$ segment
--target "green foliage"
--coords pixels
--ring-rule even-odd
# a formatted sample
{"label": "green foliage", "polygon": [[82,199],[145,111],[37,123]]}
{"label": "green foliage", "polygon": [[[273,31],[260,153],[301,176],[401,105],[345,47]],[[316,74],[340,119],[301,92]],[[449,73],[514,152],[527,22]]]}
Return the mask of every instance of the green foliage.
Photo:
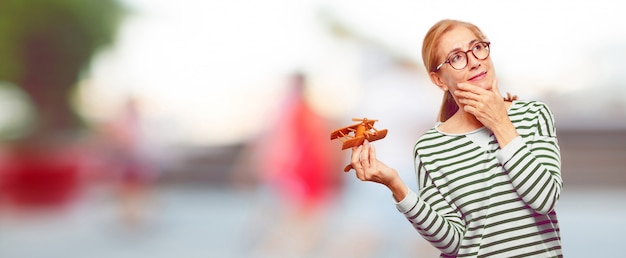
{"label": "green foliage", "polygon": [[[30,106],[35,121],[23,123],[25,134],[21,135],[26,139],[34,139],[47,138],[82,127],[82,122],[70,105],[71,95],[83,71],[87,69],[97,51],[113,43],[116,32],[124,10],[116,0],[0,0],[0,82],[4,81],[21,88],[25,95],[22,101],[29,101],[23,105]],[[0,134],[6,135],[7,131],[0,130]]]}
{"label": "green foliage", "polygon": [[95,52],[113,42],[116,30],[122,14],[122,7],[114,0],[0,0],[0,80],[5,80],[15,82],[29,69],[26,55],[34,49],[24,49],[30,47],[25,41],[37,37],[48,40],[62,48],[68,50],[65,56],[69,59],[77,59],[69,62],[82,62],[86,65]]}

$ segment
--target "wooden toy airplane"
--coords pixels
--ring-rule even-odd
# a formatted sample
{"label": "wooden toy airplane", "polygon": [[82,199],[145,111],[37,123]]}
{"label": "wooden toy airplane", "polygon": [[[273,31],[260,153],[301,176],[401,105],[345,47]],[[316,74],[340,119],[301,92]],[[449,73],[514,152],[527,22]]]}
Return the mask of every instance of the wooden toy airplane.
{"label": "wooden toy airplane", "polygon": [[[366,139],[371,142],[384,138],[387,134],[388,130],[386,129],[378,130],[374,127],[374,123],[379,120],[372,120],[365,118],[353,118],[352,121],[361,121],[359,123],[349,126],[335,130],[331,133],[330,138],[331,140],[338,139],[342,142],[342,150],[361,145]],[[349,165],[344,168],[344,171],[348,171],[353,167]]]}

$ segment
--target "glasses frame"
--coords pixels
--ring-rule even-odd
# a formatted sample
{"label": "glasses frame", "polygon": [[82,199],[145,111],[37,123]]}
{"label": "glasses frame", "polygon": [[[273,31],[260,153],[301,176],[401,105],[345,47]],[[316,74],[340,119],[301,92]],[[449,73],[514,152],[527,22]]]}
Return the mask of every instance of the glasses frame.
{"label": "glasses frame", "polygon": [[[468,53],[471,52],[474,57],[479,60],[483,60],[487,59],[490,55],[490,46],[491,42],[486,41],[482,41],[474,44],[469,50],[456,52],[454,53],[463,53],[465,56],[466,63],[463,67],[458,69],[451,65],[450,62],[450,56],[442,63],[437,66],[434,72],[436,72],[440,70],[442,66],[446,64],[450,64],[451,67],[456,70],[461,70],[467,67],[468,61],[469,63]],[[488,52],[487,56],[483,58],[482,59],[477,57],[475,53],[473,51],[474,47],[479,44],[483,44],[483,43],[487,45]]]}

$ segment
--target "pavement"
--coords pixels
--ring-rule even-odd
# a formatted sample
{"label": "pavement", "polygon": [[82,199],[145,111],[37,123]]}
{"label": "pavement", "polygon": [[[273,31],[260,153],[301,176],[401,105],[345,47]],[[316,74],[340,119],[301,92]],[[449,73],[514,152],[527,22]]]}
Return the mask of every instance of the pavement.
{"label": "pavement", "polygon": [[[437,252],[424,241],[394,208],[389,195],[382,188],[360,184],[346,186],[344,194],[318,214],[301,219],[281,213],[280,205],[267,198],[263,190],[243,191],[228,188],[177,186],[162,187],[153,192],[151,204],[146,206],[147,215],[140,226],[130,227],[121,222],[118,203],[103,191],[89,194],[65,209],[27,214],[16,212],[5,212],[0,215],[0,258],[109,258],[232,257],[437,257]],[[563,246],[566,257],[619,257],[618,248],[623,242],[626,229],[626,189],[575,189],[564,191],[557,208],[562,232]]]}
{"label": "pavement", "polygon": [[[86,188],[78,198],[64,206],[52,209],[22,210],[0,203],[0,258],[140,258],[277,257],[438,257],[438,252],[423,239],[394,207],[388,190],[377,184],[359,181],[348,173],[342,192],[321,208],[303,213],[294,213],[292,208],[274,198],[270,189],[258,185],[245,188],[232,187],[228,182],[212,180],[183,180],[155,185],[140,210],[145,216],[135,224],[129,224],[123,218],[120,200],[113,186],[102,184]],[[557,209],[565,258],[626,257],[619,247],[624,243],[626,228],[626,178],[623,174],[623,168],[626,163],[626,133],[595,132],[590,134],[565,132],[560,136],[563,159],[563,176],[565,184]],[[409,172],[401,175],[411,187],[415,185],[413,177]],[[398,171],[412,171],[411,162],[401,164]],[[392,153],[382,144],[377,146],[381,153]],[[390,160],[394,153],[383,160]]]}

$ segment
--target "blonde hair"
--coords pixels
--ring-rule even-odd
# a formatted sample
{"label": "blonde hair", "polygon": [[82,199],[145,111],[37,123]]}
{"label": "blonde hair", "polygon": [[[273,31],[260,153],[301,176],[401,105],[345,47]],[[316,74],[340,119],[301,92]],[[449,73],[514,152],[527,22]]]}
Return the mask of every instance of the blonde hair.
{"label": "blonde hair", "polygon": [[[447,32],[457,27],[463,27],[467,28],[471,31],[481,40],[485,41],[488,39],[476,25],[470,23],[456,20],[444,19],[434,24],[427,33],[424,38],[422,48],[422,57],[424,65],[428,72],[435,72],[436,68],[440,63],[441,57],[437,56],[441,37]],[[450,118],[453,114],[457,112],[459,108],[449,91],[445,91],[438,119],[440,122],[444,122]]]}

